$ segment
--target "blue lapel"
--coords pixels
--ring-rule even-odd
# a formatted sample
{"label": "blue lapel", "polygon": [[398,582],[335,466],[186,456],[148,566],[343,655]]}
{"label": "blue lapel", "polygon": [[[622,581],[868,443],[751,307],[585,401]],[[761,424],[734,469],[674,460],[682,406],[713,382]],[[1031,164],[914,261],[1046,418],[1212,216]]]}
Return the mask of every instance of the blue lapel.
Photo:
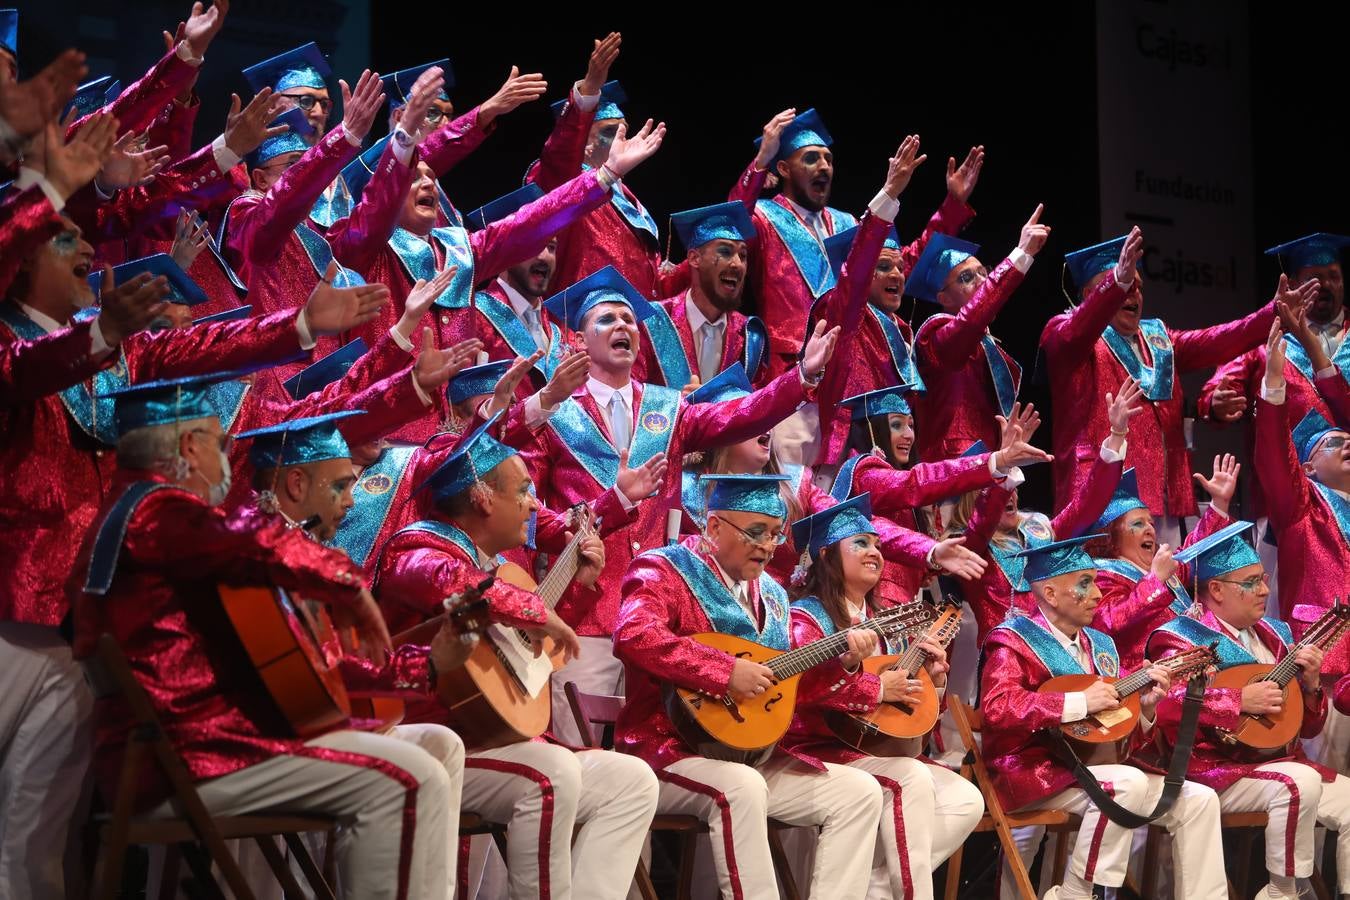
{"label": "blue lapel", "polygon": [[1170,336],[1160,318],[1140,321],[1140,334],[1148,345],[1154,365],[1146,367],[1130,341],[1109,324],[1103,333],[1103,337],[1112,353],[1128,374],[1136,380],[1149,400],[1156,402],[1170,399],[1173,392],[1174,370],[1173,348]]}
{"label": "blue lapel", "polygon": [[[612,488],[617,480],[619,465],[618,452],[594,420],[575,398],[568,398],[548,420],[548,426],[599,485],[606,489]],[[635,418],[629,465],[635,467],[640,466],[657,453],[666,452],[671,440],[681,397],[679,390],[646,383],[642,390],[642,396]]]}
{"label": "blue lapel", "polygon": [[[474,277],[474,259],[468,233],[462,228],[451,226],[433,228],[430,235],[444,251],[446,266],[458,266],[457,272],[444,292],[434,300],[434,305],[450,309],[466,309],[472,304]],[[395,228],[387,242],[413,281],[433,279],[437,272],[435,253],[428,241],[402,228]]]}
{"label": "blue lapel", "polygon": [[374,464],[364,470],[353,491],[354,504],[340,524],[332,544],[347,553],[358,566],[364,567],[375,549],[374,545],[387,520],[416,447],[391,447],[384,450]]}
{"label": "blue lapel", "polygon": [[913,390],[924,391],[926,388],[913,360],[911,350],[902,333],[892,320],[888,314],[868,303],[866,308],[880,328],[889,349],[894,370],[901,383],[911,385]]}
{"label": "blue lapel", "polygon": [[790,645],[788,626],[789,607],[785,590],[765,574],[758,581],[760,603],[763,608],[764,626],[762,631],[751,619],[720,578],[705,561],[692,551],[678,543],[646,552],[664,558],[680,576],[716,631],[749,640],[771,648],[786,651]]}
{"label": "blue lapel", "polygon": [[[528,329],[516,314],[513,308],[496,297],[485,292],[478,292],[474,299],[475,305],[517,356],[528,358],[539,349]],[[555,324],[547,323],[545,327],[549,335],[549,345],[544,356],[534,366],[546,379],[551,377],[561,357],[563,349],[561,332]]]}
{"label": "blue lapel", "polygon": [[122,545],[130,519],[141,502],[151,493],[176,486],[162,482],[145,481],[132,483],[117,500],[101,523],[92,548],[84,592],[101,596],[107,593],[115,576]]}

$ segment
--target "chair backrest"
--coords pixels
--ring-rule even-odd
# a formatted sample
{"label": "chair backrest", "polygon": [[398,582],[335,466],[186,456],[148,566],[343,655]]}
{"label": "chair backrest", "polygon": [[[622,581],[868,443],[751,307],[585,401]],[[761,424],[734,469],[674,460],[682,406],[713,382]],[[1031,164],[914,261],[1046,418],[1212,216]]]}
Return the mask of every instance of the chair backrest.
{"label": "chair backrest", "polygon": [[604,728],[615,724],[624,703],[624,698],[618,696],[586,693],[580,690],[574,682],[565,682],[564,689],[578,729],[587,747],[600,748],[602,743],[595,738],[594,726]]}
{"label": "chair backrest", "polygon": [[983,719],[981,711],[969,707],[961,697],[952,695],[948,697],[953,719],[967,748],[967,759],[973,771],[975,783],[985,797],[986,809],[996,819],[1003,819],[1004,812],[993,788],[992,778],[986,766],[981,747],[975,736],[983,728]]}

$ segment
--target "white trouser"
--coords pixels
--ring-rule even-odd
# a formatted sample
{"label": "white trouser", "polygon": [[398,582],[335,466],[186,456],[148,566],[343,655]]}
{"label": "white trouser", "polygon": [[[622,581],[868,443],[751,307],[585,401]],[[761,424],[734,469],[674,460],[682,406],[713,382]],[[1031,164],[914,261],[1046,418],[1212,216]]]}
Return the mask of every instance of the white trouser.
{"label": "white trouser", "polygon": [[1327,716],[1323,730],[1314,738],[1304,740],[1304,749],[1309,758],[1342,774],[1350,773],[1350,718],[1338,711],[1332,704],[1327,703]]}
{"label": "white trouser", "polygon": [[950,770],[915,759],[899,757],[868,757],[847,764],[874,775],[883,789],[883,802],[868,894],[869,900],[930,900],[932,896],[932,873],[964,842],[980,819],[984,806],[980,792],[973,784]]}
{"label": "white trouser", "polygon": [[92,695],[68,645],[54,627],[0,621],[0,895],[15,900],[66,896],[63,862],[69,837],[78,837],[79,823],[70,830],[85,792],[92,748]]}
{"label": "white trouser", "polygon": [[[508,872],[511,898],[565,899],[573,895],[589,898],[619,898],[625,896],[656,809],[657,783],[650,767],[638,759],[600,750],[576,752],[545,742],[525,742],[471,754],[467,759],[463,801],[464,809],[508,826]],[[581,825],[573,848],[573,824]]]}
{"label": "white trouser", "polygon": [[442,765],[446,773],[448,784],[447,803],[449,814],[446,837],[447,842],[445,866],[447,881],[445,894],[447,898],[453,897],[458,862],[459,836],[458,828],[465,772],[465,749],[462,741],[456,733],[444,726],[432,724],[399,724],[387,733],[396,738],[419,746]]}
{"label": "white trouser", "polygon": [[[614,656],[612,639],[608,637],[582,637],[578,638],[581,645],[581,654],[553,673],[551,685],[551,732],[558,740],[569,745],[580,746],[584,744],[564,689],[565,683],[572,680],[583,693],[616,696],[624,696],[624,671],[622,663]],[[600,743],[600,729],[595,729],[596,744]]]}
{"label": "white trouser", "polygon": [[[1172,835],[1175,866],[1175,897],[1190,900],[1227,900],[1225,871],[1216,854],[1221,846],[1219,799],[1211,788],[1187,781],[1170,811],[1155,821]],[[1082,817],[1070,864],[1072,873],[1085,880],[1108,888],[1123,885],[1133,830],[1121,827],[1102,815],[1081,788],[1073,787],[1024,809],[1063,810]],[[1151,812],[1164,787],[1164,777],[1125,765],[1100,765],[1088,767],[1114,800],[1125,808],[1138,813]],[[1014,837],[1024,864],[1030,867],[1041,829],[1014,829]],[[1006,870],[1001,878],[1005,897],[1011,879]]]}
{"label": "white trouser", "polygon": [[860,770],[828,763],[826,772],[813,771],[792,760],[774,760],[760,769],[729,762],[692,757],[677,761],[656,775],[661,783],[658,813],[696,815],[708,824],[711,849],[722,895],[747,900],[776,900],[778,893],[773,865],[768,846],[767,819],[771,817],[793,825],[820,827],[809,891],[812,900],[855,899],[866,894],[881,807],[881,790],[875,778]]}
{"label": "white trouser", "polygon": [[772,442],[775,454],[780,462],[795,465],[811,466],[815,461],[821,449],[819,439],[820,434],[818,406],[814,403],[807,403],[772,429]]}
{"label": "white trouser", "polygon": [[1223,812],[1266,812],[1269,817],[1266,833],[1266,862],[1269,873],[1291,877],[1307,877],[1312,874],[1314,859],[1313,836],[1315,823],[1338,832],[1336,854],[1340,893],[1350,893],[1350,780],[1339,774],[1332,783],[1323,783],[1317,770],[1299,763],[1287,761],[1267,764],[1259,767],[1256,775],[1239,780],[1219,795]]}
{"label": "white trouser", "polygon": [[[446,898],[451,883],[445,852],[452,814],[450,807],[451,784],[443,762],[406,741],[389,736],[353,731],[336,731],[307,742],[304,748],[199,784],[197,789],[208,811],[218,815],[238,815],[266,811],[309,812],[334,816],[339,822],[336,844],[339,874],[344,896],[366,898]],[[168,800],[152,811],[152,816],[173,814]]]}

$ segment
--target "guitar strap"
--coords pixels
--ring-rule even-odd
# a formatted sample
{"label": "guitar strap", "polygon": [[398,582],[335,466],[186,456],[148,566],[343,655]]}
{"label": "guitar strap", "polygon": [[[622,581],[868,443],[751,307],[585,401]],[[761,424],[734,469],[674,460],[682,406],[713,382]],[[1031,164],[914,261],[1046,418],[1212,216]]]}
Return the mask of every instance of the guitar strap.
{"label": "guitar strap", "polygon": [[1146,825],[1166,814],[1174,804],[1185,780],[1191,755],[1204,694],[1205,677],[1199,674],[1188,682],[1176,743],[1173,749],[1171,761],[1164,780],[1164,788],[1153,810],[1148,815],[1141,815],[1125,808],[1108,795],[1096,778],[1079,758],[1071,744],[1057,727],[1047,730],[1052,747],[1069,766],[1080,787],[1086,792],[1093,803],[1109,820],[1124,828],[1133,829]]}

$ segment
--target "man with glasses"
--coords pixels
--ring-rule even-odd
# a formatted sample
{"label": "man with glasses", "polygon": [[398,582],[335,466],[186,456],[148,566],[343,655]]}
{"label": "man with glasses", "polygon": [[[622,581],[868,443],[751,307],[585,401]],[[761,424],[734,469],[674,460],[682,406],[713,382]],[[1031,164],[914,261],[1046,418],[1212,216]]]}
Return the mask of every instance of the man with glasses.
{"label": "man with glasses", "polygon": [[615,620],[614,647],[625,666],[628,696],[615,727],[615,748],[644,758],[656,771],[660,786],[657,814],[694,815],[706,822],[721,895],[759,900],[779,897],[766,833],[769,816],[796,825],[819,828],[809,894],[821,898],[856,898],[866,895],[881,807],[880,786],[868,773],[796,752],[777,752],[758,767],[699,755],[680,738],[663,699],[670,685],[701,691],[711,698],[729,696],[739,702],[752,700],[774,686],[770,668],[704,645],[690,636],[710,632],[730,634],[783,652],[791,647],[787,593],[764,570],[787,531],[787,510],[779,489],[785,475],[719,475],[703,477],[709,513],[704,533],[642,554],[631,562],[622,583],[622,605]]}
{"label": "man with glasses", "polygon": [[[1216,736],[1212,728],[1234,730],[1241,714],[1264,715],[1282,710],[1286,692],[1301,691],[1304,708],[1301,737],[1314,738],[1323,728],[1328,708],[1321,681],[1326,672],[1322,650],[1312,646],[1293,650],[1294,636],[1286,621],[1264,617],[1269,585],[1260,559],[1243,535],[1252,529],[1252,522],[1239,521],[1191,546],[1185,556],[1194,561],[1196,603],[1189,615],[1177,617],[1153,633],[1147,645],[1147,658],[1156,660],[1197,647],[1216,645],[1217,670],[1253,663],[1274,664],[1292,654],[1298,669],[1297,679],[1284,688],[1270,681],[1253,681],[1240,689],[1208,687],[1199,716],[1199,730],[1186,777],[1216,790],[1223,813],[1267,812],[1265,851],[1269,883],[1257,896],[1261,900],[1280,900],[1299,896],[1295,880],[1313,874],[1315,826],[1337,833],[1338,896],[1350,895],[1350,779],[1307,759],[1297,739],[1284,753],[1255,762]],[[1157,719],[1162,732],[1154,761],[1166,765],[1177,736],[1184,688],[1178,684],[1158,706]],[[1279,418],[1276,406],[1263,399],[1257,418]],[[1272,393],[1269,368],[1264,394]],[[1343,569],[1337,569],[1334,577],[1343,579]]]}
{"label": "man with glasses", "polygon": [[934,235],[913,267],[906,288],[916,298],[940,305],[942,312],[927,319],[915,334],[914,353],[917,368],[926,389],[911,399],[919,424],[916,437],[917,457],[927,463],[958,457],[975,441],[998,447],[997,416],[1010,417],[1020,385],[1021,367],[989,332],[989,327],[1023,279],[1052,229],[1040,223],[1040,204],[1021,230],[1019,243],[991,273],[977,257],[979,246],[944,234]]}

